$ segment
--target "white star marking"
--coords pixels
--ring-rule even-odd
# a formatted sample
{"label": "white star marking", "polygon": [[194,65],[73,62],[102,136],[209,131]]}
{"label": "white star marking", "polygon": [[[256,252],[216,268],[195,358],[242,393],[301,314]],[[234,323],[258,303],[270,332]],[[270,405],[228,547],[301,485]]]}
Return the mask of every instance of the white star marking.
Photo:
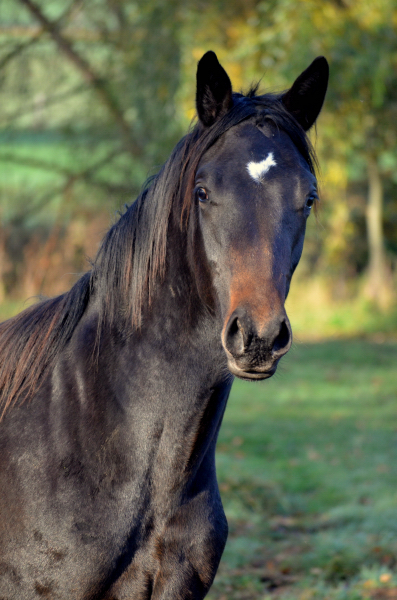
{"label": "white star marking", "polygon": [[272,152],[270,152],[267,157],[267,158],[259,162],[250,161],[247,165],[247,169],[252,178],[256,181],[260,183],[262,181],[263,177],[269,170],[272,166],[276,166],[277,164],[275,160]]}

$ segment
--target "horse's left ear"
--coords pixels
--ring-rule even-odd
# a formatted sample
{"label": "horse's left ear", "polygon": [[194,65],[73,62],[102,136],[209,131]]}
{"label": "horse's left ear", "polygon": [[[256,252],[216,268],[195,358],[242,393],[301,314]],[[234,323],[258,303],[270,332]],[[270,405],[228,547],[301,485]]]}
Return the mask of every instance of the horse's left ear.
{"label": "horse's left ear", "polygon": [[311,64],[296,80],[291,88],[281,98],[283,103],[286,108],[295,118],[305,131],[309,130],[315,122],[321,110],[327,89],[329,74],[329,68],[327,60],[323,57],[317,57]]}
{"label": "horse's left ear", "polygon": [[198,64],[197,73],[197,81],[196,106],[199,119],[204,126],[209,127],[225,114],[233,105],[231,82],[226,72],[220,64],[215,53],[209,50],[201,59]]}

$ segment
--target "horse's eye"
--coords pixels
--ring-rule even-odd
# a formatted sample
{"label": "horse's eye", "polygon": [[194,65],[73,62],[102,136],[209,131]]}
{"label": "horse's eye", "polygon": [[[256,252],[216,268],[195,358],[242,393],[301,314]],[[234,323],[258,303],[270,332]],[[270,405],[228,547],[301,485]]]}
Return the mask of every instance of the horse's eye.
{"label": "horse's eye", "polygon": [[200,202],[204,202],[203,203],[208,201],[208,195],[207,191],[203,188],[201,187],[196,190],[196,196]]}
{"label": "horse's eye", "polygon": [[315,203],[316,199],[317,199],[315,195],[313,195],[309,197],[306,202],[306,206],[307,208],[311,208]]}

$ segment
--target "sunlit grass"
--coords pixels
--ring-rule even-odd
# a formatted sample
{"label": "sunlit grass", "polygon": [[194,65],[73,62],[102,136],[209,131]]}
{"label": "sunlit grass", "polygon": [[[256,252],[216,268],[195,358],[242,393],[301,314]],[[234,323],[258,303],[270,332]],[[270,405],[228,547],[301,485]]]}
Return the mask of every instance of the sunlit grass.
{"label": "sunlit grass", "polygon": [[0,305],[0,322],[9,318],[15,315],[23,310],[29,306],[33,302],[28,300],[24,301],[20,300],[4,300]]}
{"label": "sunlit grass", "polygon": [[352,282],[352,290],[344,297],[338,298],[333,296],[332,277],[316,277],[307,279],[297,279],[292,283],[290,293],[286,303],[287,310],[296,340],[320,340],[326,338],[333,338],[365,336],[377,337],[380,341],[386,337],[397,339],[397,303],[382,311],[381,309],[365,299],[360,281]]}

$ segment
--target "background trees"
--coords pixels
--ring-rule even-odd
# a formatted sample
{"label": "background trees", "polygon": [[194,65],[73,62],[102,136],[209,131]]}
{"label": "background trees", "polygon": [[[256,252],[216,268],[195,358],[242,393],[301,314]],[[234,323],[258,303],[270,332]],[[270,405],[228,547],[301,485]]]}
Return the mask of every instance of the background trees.
{"label": "background trees", "polygon": [[201,0],[189,3],[178,0],[46,0],[3,0],[0,6],[0,258],[0,298],[59,292],[69,286],[71,277],[59,274],[86,269],[85,256],[93,253],[113,210],[133,200],[146,177],[157,169],[188,126],[194,114],[194,76],[197,59],[210,47],[216,51],[228,70],[237,90],[261,79],[261,90],[284,89],[318,54],[325,54],[331,63],[330,92],[314,140],[322,168],[323,207],[320,213],[321,227],[312,222],[300,277],[315,273],[325,281],[335,297],[364,294],[384,310],[393,303],[397,249],[397,201],[396,150],[397,74],[396,0],[369,3],[364,0]]}

